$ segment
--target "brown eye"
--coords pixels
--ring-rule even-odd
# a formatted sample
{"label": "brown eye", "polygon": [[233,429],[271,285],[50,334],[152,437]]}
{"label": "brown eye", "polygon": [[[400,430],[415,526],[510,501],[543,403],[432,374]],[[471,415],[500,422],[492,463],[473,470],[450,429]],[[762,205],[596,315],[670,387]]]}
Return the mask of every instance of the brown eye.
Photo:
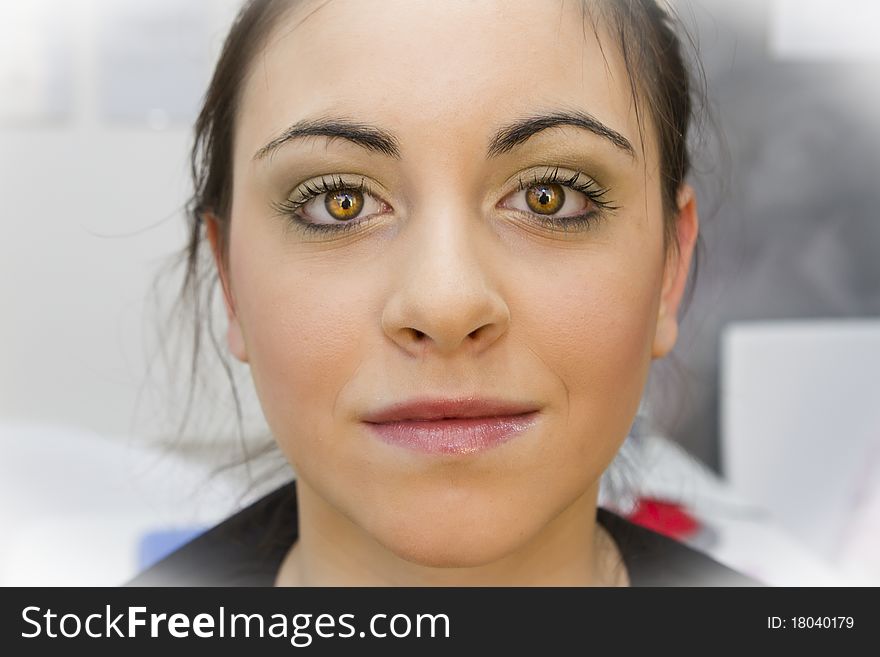
{"label": "brown eye", "polygon": [[554,183],[542,183],[528,187],[526,193],[526,201],[530,209],[539,214],[555,214],[564,206],[565,200],[565,194],[562,186]]}
{"label": "brown eye", "polygon": [[325,207],[329,215],[335,219],[345,221],[355,218],[360,213],[363,208],[364,202],[363,194],[356,190],[340,190],[334,193],[327,193],[325,200]]}

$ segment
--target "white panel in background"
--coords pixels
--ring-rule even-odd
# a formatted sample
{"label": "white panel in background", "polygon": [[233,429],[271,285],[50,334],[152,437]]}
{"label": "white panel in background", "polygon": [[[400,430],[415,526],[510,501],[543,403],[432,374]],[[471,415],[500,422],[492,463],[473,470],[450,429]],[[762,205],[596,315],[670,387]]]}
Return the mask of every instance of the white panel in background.
{"label": "white panel in background", "polygon": [[770,54],[779,59],[880,59],[880,39],[876,36],[880,22],[880,3],[875,0],[774,0],[771,6],[768,36]]}
{"label": "white panel in background", "polygon": [[172,529],[195,530],[211,526],[280,484],[289,476],[283,469],[273,476],[259,476],[260,485],[248,493],[244,471],[214,472],[217,445],[207,450],[172,449],[170,444],[151,443],[130,435],[108,435],[56,424],[7,422],[0,421],[0,586],[119,586],[137,573],[139,544],[150,532]]}
{"label": "white panel in background", "polygon": [[[872,499],[880,493],[880,320],[871,320],[748,323],[730,325],[723,334],[721,372],[721,443],[723,473],[740,495],[772,511],[777,521],[830,561],[837,562],[855,554],[855,540],[862,555],[871,541],[880,555],[880,523],[880,500]],[[880,579],[880,561],[862,565]]]}
{"label": "white panel in background", "polygon": [[71,57],[71,40],[66,17],[72,7],[56,0],[32,0],[26,1],[0,0],[0,123],[36,123],[68,119],[72,111]]}
{"label": "white panel in background", "polygon": [[213,42],[216,8],[211,0],[104,0],[99,3],[96,59],[99,100],[99,113],[103,119],[113,122],[143,123],[160,130],[171,123],[190,125],[195,118],[213,66],[215,53]]}

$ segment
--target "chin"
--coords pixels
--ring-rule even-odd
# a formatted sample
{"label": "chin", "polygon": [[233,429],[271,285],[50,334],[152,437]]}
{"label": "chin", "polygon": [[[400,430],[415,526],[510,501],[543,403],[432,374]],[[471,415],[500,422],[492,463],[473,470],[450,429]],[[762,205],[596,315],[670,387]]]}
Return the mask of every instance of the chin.
{"label": "chin", "polygon": [[398,526],[374,536],[384,547],[403,560],[422,566],[437,568],[464,568],[481,566],[500,560],[518,548],[527,538],[527,532],[522,528],[509,524],[496,522],[488,523],[473,519],[464,518],[460,515],[449,518],[447,522],[441,522],[423,515],[420,520],[411,520],[404,526]]}
{"label": "chin", "polygon": [[509,551],[494,545],[490,546],[481,546],[477,549],[464,549],[460,546],[454,546],[432,542],[421,542],[404,544],[390,544],[385,546],[400,558],[413,564],[426,567],[451,569],[456,568],[467,568],[483,566],[503,558]]}

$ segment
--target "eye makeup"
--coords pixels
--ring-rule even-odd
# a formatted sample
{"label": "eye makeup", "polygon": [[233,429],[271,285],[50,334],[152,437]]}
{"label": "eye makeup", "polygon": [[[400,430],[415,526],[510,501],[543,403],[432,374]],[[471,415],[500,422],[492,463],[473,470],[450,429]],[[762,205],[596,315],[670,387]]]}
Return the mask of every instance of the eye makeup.
{"label": "eye makeup", "polygon": [[[284,216],[295,229],[305,235],[320,236],[340,235],[363,227],[388,210],[390,206],[382,200],[362,175],[356,181],[340,173],[321,176],[300,185],[283,201],[271,203],[278,216]],[[619,208],[610,200],[610,190],[580,170],[562,174],[558,166],[547,166],[541,171],[536,170],[518,175],[515,192],[527,192],[532,200],[536,199],[546,204],[556,200],[564,206],[567,192],[582,195],[586,202],[585,210],[575,215],[557,216],[557,212],[548,213],[531,211],[502,205],[497,207],[518,213],[545,227],[564,232],[580,232],[590,229],[593,225]],[[361,213],[343,219],[331,213],[348,212],[353,207],[364,207],[372,203],[378,210],[361,217]],[[318,221],[308,210],[326,212],[325,222]],[[316,200],[324,198],[323,206]]]}
{"label": "eye makeup", "polygon": [[[301,210],[318,198],[333,195],[346,195],[350,198],[364,199],[365,195],[376,199],[377,195],[362,176],[357,182],[349,182],[340,175],[321,176],[319,180],[305,183],[292,192],[290,196],[279,203],[273,201],[272,206],[279,215],[286,217],[295,228],[303,233],[323,235],[340,234],[359,228],[360,224],[367,223],[367,219],[352,218],[336,223],[317,223],[302,214]],[[325,199],[325,205],[329,199]]]}
{"label": "eye makeup", "polygon": [[609,189],[601,186],[592,178],[581,172],[573,172],[570,176],[560,175],[558,167],[553,167],[551,173],[549,166],[543,174],[533,173],[530,179],[521,175],[518,179],[519,191],[537,190],[545,196],[561,194],[564,205],[565,193],[561,189],[569,189],[583,194],[589,202],[586,211],[573,216],[558,216],[536,212],[527,212],[530,217],[548,227],[566,232],[576,232],[588,229],[609,213],[619,209],[609,199]]}

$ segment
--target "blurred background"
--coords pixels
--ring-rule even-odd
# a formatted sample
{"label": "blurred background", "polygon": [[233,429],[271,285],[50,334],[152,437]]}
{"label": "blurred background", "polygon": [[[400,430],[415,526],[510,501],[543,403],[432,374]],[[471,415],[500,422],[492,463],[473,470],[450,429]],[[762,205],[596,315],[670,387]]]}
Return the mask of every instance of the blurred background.
{"label": "blurred background", "polygon": [[[0,211],[7,235],[0,245],[0,584],[118,584],[169,549],[290,477],[277,454],[239,466],[242,446],[226,376],[208,351],[200,369],[199,394],[184,425],[190,362],[185,324],[160,329],[181,280],[178,269],[158,276],[187,238],[182,210],[190,190],[187,159],[192,125],[223,38],[240,3],[235,0],[0,0]],[[679,0],[673,2],[703,61],[714,123],[698,134],[694,177],[700,200],[703,242],[698,280],[673,359],[654,368],[648,394],[626,447],[639,473],[624,492],[610,475],[601,500],[633,519],[702,548],[721,561],[776,584],[880,583],[880,248],[880,42],[874,35],[880,8],[867,0],[739,1]],[[232,365],[244,405],[243,432],[249,450],[264,442],[266,432],[246,371]],[[216,332],[222,336],[223,313],[215,303]]]}

